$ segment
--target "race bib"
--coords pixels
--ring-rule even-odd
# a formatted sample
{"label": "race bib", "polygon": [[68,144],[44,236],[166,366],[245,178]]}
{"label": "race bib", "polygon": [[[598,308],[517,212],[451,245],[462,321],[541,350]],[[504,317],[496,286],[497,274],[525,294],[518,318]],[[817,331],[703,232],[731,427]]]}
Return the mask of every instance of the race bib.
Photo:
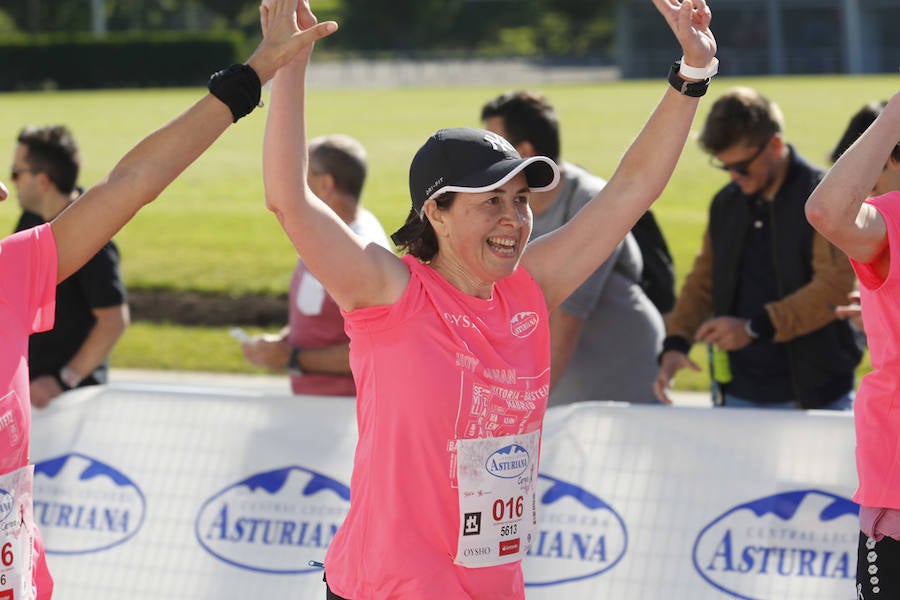
{"label": "race bib", "polygon": [[34,600],[34,593],[32,578],[33,551],[33,508],[32,497],[33,465],[27,465],[4,475],[0,475],[0,600]]}
{"label": "race bib", "polygon": [[470,567],[483,567],[499,565],[521,560],[531,546],[537,534],[536,487],[540,430],[529,433],[496,438],[456,439],[457,469],[460,515],[460,526],[455,564]]}

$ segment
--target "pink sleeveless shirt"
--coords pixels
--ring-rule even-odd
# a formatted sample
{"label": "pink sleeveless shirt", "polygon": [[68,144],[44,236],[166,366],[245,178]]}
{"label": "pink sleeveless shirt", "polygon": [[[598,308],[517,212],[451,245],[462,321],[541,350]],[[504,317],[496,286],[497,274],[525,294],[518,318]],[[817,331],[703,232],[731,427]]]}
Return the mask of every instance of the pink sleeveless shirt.
{"label": "pink sleeveless shirt", "polygon": [[856,431],[856,454],[859,485],[853,500],[867,507],[900,509],[900,337],[900,243],[900,192],[892,192],[866,201],[878,210],[886,224],[890,253],[890,270],[883,282],[875,273],[871,265],[850,260],[860,280],[860,295],[872,369],[862,380],[854,404],[854,415]]}
{"label": "pink sleeveless shirt", "polygon": [[347,332],[351,340],[350,360],[358,385],[357,413],[359,434],[351,483],[351,509],[330,546],[325,561],[328,584],[334,593],[352,600],[440,598],[444,600],[466,599],[523,600],[524,586],[520,560],[497,566],[472,568],[454,564],[460,532],[460,496],[456,478],[455,441],[540,432],[549,389],[550,357],[548,317],[544,296],[534,279],[522,268],[495,284],[491,299],[479,299],[460,292],[435,271],[411,256],[404,256],[412,277],[402,297],[393,305],[361,309],[345,314]]}
{"label": "pink sleeveless shirt", "polygon": [[[29,334],[49,330],[54,323],[57,269],[57,250],[50,225],[46,224],[0,240],[0,350],[0,474],[5,474],[28,464],[28,452],[31,418],[29,381],[27,360]],[[35,552],[33,558],[33,577],[38,600],[49,598],[53,587],[53,582],[46,565],[41,536],[35,527]]]}

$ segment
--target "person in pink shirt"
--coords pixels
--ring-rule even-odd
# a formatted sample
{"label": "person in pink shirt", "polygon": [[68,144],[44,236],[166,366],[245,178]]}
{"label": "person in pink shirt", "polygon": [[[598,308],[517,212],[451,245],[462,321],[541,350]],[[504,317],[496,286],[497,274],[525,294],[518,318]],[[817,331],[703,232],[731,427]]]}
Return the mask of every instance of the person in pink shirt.
{"label": "person in pink shirt", "polygon": [[[403,258],[354,234],[309,188],[304,99],[308,54],[299,56],[274,77],[263,149],[263,168],[267,208],[274,212],[305,264],[342,309],[350,341],[350,363],[357,385],[358,440],[350,486],[351,508],[325,555],[326,598],[353,600],[471,599],[520,600],[525,597],[521,560],[535,539],[537,520],[535,495],[542,423],[550,382],[549,314],[609,256],[667,184],[683,148],[699,102],[715,70],[715,40],[709,28],[711,13],[704,0],[654,0],[682,47],[685,60],[672,66],[666,93],[603,190],[566,225],[526,245],[532,229],[531,194],[555,187],[560,171],[548,157],[522,158],[504,138],[482,129],[444,128],[430,137],[414,156],[408,175],[412,205],[406,223],[391,237],[406,254]],[[314,24],[314,16],[301,14],[300,29]]]}
{"label": "person in pink shirt", "polygon": [[[148,136],[127,153],[104,179],[82,195],[52,221],[0,240],[0,447],[0,520],[7,519],[0,533],[0,596],[26,600],[51,598],[53,586],[40,538],[33,521],[31,491],[32,466],[28,464],[30,409],[27,352],[29,335],[53,327],[56,285],[81,267],[143,206],[153,200],[227,128],[258,105],[262,83],[268,81],[279,68],[301,52],[308,51],[313,42],[337,30],[333,21],[297,31],[296,0],[267,0],[260,13],[264,37],[245,65],[234,65],[213,75],[210,81],[210,93],[172,121]],[[7,188],[0,182],[0,201],[8,196]]]}
{"label": "person in pink shirt", "polygon": [[853,499],[860,504],[860,529],[857,571],[857,598],[864,599],[900,597],[900,411],[897,400],[900,383],[900,305],[897,300],[900,293],[900,218],[900,96],[899,92],[893,96],[870,127],[837,161],[806,203],[806,215],[812,225],[848,255],[859,279],[862,316],[869,347],[872,370],[861,381],[854,406],[858,487]]}

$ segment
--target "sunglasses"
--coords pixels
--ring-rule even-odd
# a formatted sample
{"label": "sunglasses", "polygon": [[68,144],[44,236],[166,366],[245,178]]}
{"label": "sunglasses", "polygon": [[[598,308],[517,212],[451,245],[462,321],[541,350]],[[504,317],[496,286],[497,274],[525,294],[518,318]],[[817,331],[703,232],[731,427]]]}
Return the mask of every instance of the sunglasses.
{"label": "sunglasses", "polygon": [[752,156],[744,160],[731,163],[724,163],[714,156],[710,156],[709,162],[711,166],[717,169],[729,172],[733,172],[739,175],[744,176],[748,175],[750,166],[765,150],[772,138],[770,137],[767,141],[762,144]]}
{"label": "sunglasses", "polygon": [[22,168],[12,165],[10,173],[10,179],[14,182],[16,182],[19,176],[24,173],[29,173],[33,174],[37,172],[36,170],[27,168]]}

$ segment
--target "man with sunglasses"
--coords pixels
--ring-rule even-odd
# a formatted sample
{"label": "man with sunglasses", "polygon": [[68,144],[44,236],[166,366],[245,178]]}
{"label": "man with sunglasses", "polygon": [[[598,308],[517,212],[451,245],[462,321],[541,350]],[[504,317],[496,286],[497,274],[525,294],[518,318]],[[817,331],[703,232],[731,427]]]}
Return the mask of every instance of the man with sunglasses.
{"label": "man with sunglasses", "polygon": [[[75,273],[56,286],[55,326],[51,330],[30,335],[29,341],[30,391],[32,406],[43,408],[64,391],[73,388],[107,382],[109,354],[129,324],[129,310],[126,300],[126,290],[120,273],[118,249],[111,240]],[[10,176],[23,211],[16,228],[17,232],[49,222],[66,208],[79,195],[76,186],[80,164],[78,147],[70,131],[62,125],[26,127],[19,133]]]}
{"label": "man with sunglasses", "polygon": [[667,333],[653,390],[661,401],[670,402],[666,389],[677,372],[683,368],[700,369],[687,355],[694,341],[706,343],[710,349],[714,404],[739,407],[852,409],[855,369],[863,354],[848,323],[836,320],[831,307],[844,302],[856,281],[847,257],[810,226],[804,214],[804,204],[823,176],[823,171],[807,162],[783,138],[783,115],[776,104],[753,89],[742,87],[729,90],[713,104],[699,139],[702,149],[710,155],[711,165],[727,173],[731,181],[714,196],[702,247],[667,320]]}

